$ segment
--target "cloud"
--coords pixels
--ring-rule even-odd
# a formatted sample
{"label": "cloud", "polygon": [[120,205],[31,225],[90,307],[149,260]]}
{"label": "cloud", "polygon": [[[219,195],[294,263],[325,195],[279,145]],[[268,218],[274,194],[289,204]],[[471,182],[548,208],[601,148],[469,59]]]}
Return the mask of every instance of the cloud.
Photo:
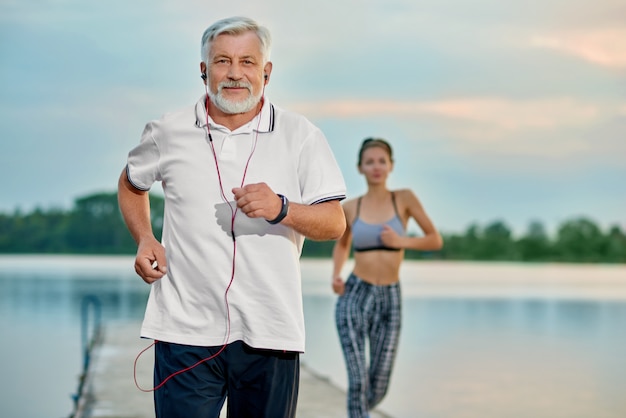
{"label": "cloud", "polygon": [[[442,139],[448,149],[460,155],[478,156],[485,161],[494,157],[535,158],[578,162],[592,157],[614,160],[613,156],[626,154],[626,145],[619,138],[619,133],[623,128],[624,115],[626,105],[621,103],[584,101],[570,98],[527,99],[523,100],[493,97],[467,97],[425,101],[362,100],[345,100],[291,104],[292,108],[313,118],[337,118],[343,120],[364,120],[376,118],[389,118],[401,122],[407,131],[413,133],[418,129],[430,129],[428,134]],[[412,135],[417,138],[424,138],[424,132]]]}
{"label": "cloud", "polygon": [[615,28],[606,28],[581,31],[572,31],[536,36],[531,39],[531,45],[536,47],[550,49],[577,57],[588,62],[604,67],[622,70],[626,68],[626,27],[617,27]]}
{"label": "cloud", "polygon": [[622,113],[624,106],[594,103],[567,98],[518,100],[514,99],[493,97],[471,97],[467,98],[452,98],[429,101],[365,100],[339,100],[319,102],[294,103],[291,107],[313,117],[331,117],[350,118],[371,117],[381,115],[392,116],[403,119],[434,117],[490,125],[504,131],[517,131],[528,128],[552,128],[566,126],[584,125],[592,122],[606,114]]}
{"label": "cloud", "polygon": [[[536,200],[537,195],[558,196],[552,203],[536,206],[546,219],[562,217],[584,199],[584,204],[622,208],[616,197],[623,190],[626,119],[624,93],[624,0],[572,1],[523,2],[438,0],[334,1],[303,2],[235,0],[213,3],[204,0],[156,1],[34,0],[5,0],[0,2],[0,50],[4,59],[0,74],[6,82],[0,89],[0,122],[8,138],[0,143],[0,175],[9,179],[0,207],[62,201],[86,191],[113,186],[130,148],[136,144],[145,122],[167,111],[192,104],[204,91],[198,75],[199,37],[207,25],[222,17],[245,13],[268,27],[274,39],[275,74],[268,95],[276,104],[305,114],[325,131],[346,174],[346,181],[353,192],[366,187],[354,167],[354,155],[362,138],[376,134],[392,140],[399,162],[393,176],[398,185],[414,185],[439,202],[442,224],[452,225],[497,214],[524,220],[528,212],[515,202]],[[620,219],[617,208],[605,219]],[[42,175],[55,181],[41,183]]]}

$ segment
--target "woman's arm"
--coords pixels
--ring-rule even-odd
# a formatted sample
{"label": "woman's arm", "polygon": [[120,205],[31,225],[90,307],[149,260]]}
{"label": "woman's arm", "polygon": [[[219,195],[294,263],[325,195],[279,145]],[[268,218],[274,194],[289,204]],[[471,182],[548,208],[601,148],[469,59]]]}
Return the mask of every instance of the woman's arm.
{"label": "woman's arm", "polygon": [[352,202],[350,200],[343,205],[346,221],[346,228],[343,234],[335,243],[332,254],[333,263],[332,280],[332,286],[333,290],[336,294],[341,295],[344,293],[345,287],[341,274],[342,269],[349,256],[352,237],[350,223],[351,225],[350,219],[352,219]]}
{"label": "woman's arm", "polygon": [[404,189],[396,192],[399,205],[405,209],[405,216],[413,218],[419,226],[425,235],[421,237],[399,236],[391,227],[385,226],[381,235],[381,239],[385,245],[394,248],[412,249],[425,251],[442,249],[443,243],[443,239],[430,219],[416,195],[410,189]]}

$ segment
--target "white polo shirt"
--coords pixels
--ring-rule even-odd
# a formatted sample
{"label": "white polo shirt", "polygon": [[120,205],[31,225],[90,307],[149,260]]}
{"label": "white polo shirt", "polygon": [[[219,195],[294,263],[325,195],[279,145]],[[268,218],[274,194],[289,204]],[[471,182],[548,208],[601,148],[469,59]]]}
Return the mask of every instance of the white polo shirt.
{"label": "white polo shirt", "polygon": [[[130,182],[138,189],[147,190],[156,182],[162,181],[165,199],[165,207],[162,242],[166,249],[168,273],[152,285],[141,333],[143,337],[187,345],[214,346],[241,340],[254,347],[304,352],[305,337],[299,260],[304,240],[302,235],[280,224],[271,225],[262,218],[252,219],[236,209],[231,189],[246,184],[265,182],[277,193],[285,195],[290,201],[308,205],[345,198],[346,190],[341,172],[323,133],[303,116],[280,109],[266,100],[259,115],[247,124],[233,131],[208,120],[218,162],[217,169],[207,134],[205,99],[204,95],[195,105],[147,123],[140,144],[129,153],[127,171]],[[231,232],[231,221],[234,212],[234,241]]]}

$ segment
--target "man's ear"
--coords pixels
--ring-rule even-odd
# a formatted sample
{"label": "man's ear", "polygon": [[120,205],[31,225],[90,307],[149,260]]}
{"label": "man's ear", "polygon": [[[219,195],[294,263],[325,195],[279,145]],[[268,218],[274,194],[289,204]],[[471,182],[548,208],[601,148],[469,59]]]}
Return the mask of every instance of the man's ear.
{"label": "man's ear", "polygon": [[267,85],[269,81],[273,66],[272,62],[268,61],[265,65],[263,70],[264,74],[264,84]]}
{"label": "man's ear", "polygon": [[203,80],[204,84],[206,84],[207,80],[207,70],[206,63],[202,62],[200,64],[200,69],[201,77]]}

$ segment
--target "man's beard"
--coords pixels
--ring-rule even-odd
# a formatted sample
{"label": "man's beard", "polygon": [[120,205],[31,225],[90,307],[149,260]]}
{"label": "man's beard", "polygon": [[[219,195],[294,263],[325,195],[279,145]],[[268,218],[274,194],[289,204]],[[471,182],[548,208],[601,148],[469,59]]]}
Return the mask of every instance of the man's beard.
{"label": "man's beard", "polygon": [[[232,81],[226,81],[218,84],[216,95],[208,88],[208,94],[211,101],[218,109],[227,114],[239,114],[251,111],[259,102],[262,96],[262,90],[257,96],[253,95],[251,84],[246,82]],[[248,88],[249,96],[245,99],[241,101],[232,101],[225,98],[223,94],[223,89],[230,87]]]}

